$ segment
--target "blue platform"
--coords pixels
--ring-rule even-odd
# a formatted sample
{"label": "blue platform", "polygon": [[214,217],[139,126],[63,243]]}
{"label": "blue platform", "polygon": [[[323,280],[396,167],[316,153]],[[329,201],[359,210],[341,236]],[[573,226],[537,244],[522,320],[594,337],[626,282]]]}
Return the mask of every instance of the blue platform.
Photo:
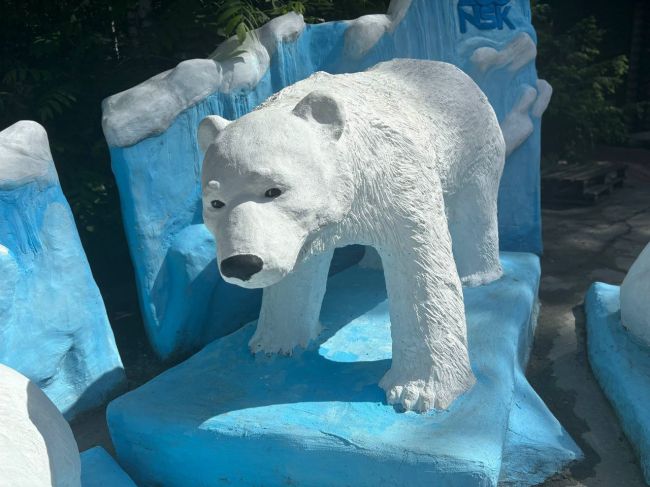
{"label": "blue platform", "polygon": [[330,278],[321,316],[324,331],[317,345],[293,357],[251,356],[246,345],[254,330],[254,323],[210,344],[187,361],[110,403],[107,413],[110,431],[121,464],[140,485],[190,486],[235,485],[282,485],[331,486],[422,485],[495,486],[500,480],[519,485],[534,485],[582,454],[524,379],[523,372],[531,346],[536,318],[536,298],[540,273],[538,257],[530,254],[503,253],[504,278],[487,286],[465,290],[470,355],[478,383],[446,411],[425,414],[401,413],[385,403],[385,395],[377,384],[390,365],[391,343],[386,294],[382,272],[352,267]]}
{"label": "blue platform", "polygon": [[620,313],[620,287],[596,282],[588,292],[585,305],[587,317],[588,351],[591,367],[599,383],[615,410],[624,431],[639,456],[641,466],[647,483],[650,484],[650,349],[633,339],[621,324]]}
{"label": "blue platform", "polygon": [[81,453],[81,487],[137,487],[130,478],[104,449],[100,447],[95,447]]}

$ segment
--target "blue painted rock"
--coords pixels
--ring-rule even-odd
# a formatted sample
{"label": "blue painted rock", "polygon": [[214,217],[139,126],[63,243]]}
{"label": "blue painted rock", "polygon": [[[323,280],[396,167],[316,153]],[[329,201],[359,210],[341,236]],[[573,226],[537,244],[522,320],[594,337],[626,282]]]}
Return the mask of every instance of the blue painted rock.
{"label": "blue painted rock", "polygon": [[527,382],[523,372],[531,349],[536,315],[536,297],[540,273],[538,257],[529,254],[503,253],[504,278],[485,286],[465,289],[470,355],[477,384],[445,410],[425,413],[399,412],[385,402],[385,395],[377,383],[390,366],[392,349],[387,297],[381,271],[354,266],[330,278],[321,316],[324,331],[312,348],[291,357],[251,355],[246,346],[254,330],[254,322],[224,338],[216,340],[188,360],[112,402],[106,410],[110,431],[121,464],[138,484],[181,487],[233,485],[376,486],[380,485],[459,486],[536,485],[583,454]]}
{"label": "blue painted rock", "polygon": [[107,452],[101,447],[94,447],[81,453],[81,487],[136,487],[136,485]]}
{"label": "blue painted rock", "polygon": [[109,398],[125,381],[124,372],[100,293],[94,281],[68,204],[61,190],[44,128],[34,122],[20,121],[0,133],[0,277],[0,362],[17,370],[35,382],[69,419],[79,412],[99,405]]}
{"label": "blue painted rock", "polygon": [[595,282],[589,290],[585,300],[588,354],[592,371],[619,418],[622,428],[637,454],[646,481],[650,486],[650,397],[650,349],[631,331],[625,328],[621,321],[621,309],[623,293],[621,287]]}

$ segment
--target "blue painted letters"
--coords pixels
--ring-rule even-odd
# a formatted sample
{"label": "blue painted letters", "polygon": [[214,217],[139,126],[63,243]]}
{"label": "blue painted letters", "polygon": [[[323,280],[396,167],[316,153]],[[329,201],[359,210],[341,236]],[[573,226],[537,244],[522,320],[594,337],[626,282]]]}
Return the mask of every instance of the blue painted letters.
{"label": "blue painted letters", "polygon": [[509,5],[510,0],[459,0],[457,9],[461,34],[467,32],[467,22],[471,23],[475,27],[480,30],[490,30],[497,29],[502,30],[505,24],[509,29],[516,29],[508,17],[511,9]]}

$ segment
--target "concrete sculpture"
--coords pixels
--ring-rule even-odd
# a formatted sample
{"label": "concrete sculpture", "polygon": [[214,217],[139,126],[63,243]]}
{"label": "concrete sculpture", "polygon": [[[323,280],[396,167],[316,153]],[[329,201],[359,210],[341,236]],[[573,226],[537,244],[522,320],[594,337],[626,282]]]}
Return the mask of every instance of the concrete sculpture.
{"label": "concrete sculpture", "polygon": [[[321,70],[330,73],[360,72],[380,62],[396,58],[440,60],[454,64],[470,75],[488,97],[503,127],[509,154],[501,182],[499,202],[500,245],[502,250],[541,252],[539,193],[539,157],[541,116],[550,96],[550,86],[537,78],[534,64],[536,38],[527,1],[467,1],[393,0],[386,14],[370,15],[354,20],[310,25],[294,13],[272,20],[238,46],[235,38],[224,43],[207,59],[187,60],[170,70],[106,100],[103,107],[103,125],[122,202],[126,232],[133,256],[145,326],[154,349],[161,357],[186,355],[258,316],[260,297],[258,292],[229,285],[221,279],[214,263],[213,238],[202,225],[199,176],[202,157],[195,138],[199,122],[211,113],[233,120],[247,113],[276,92]],[[360,248],[338,250],[332,264],[338,271],[359,259]],[[199,308],[183,297],[191,294],[205,304]],[[509,23],[494,23],[498,11]]]}
{"label": "concrete sculpture", "polygon": [[37,384],[69,419],[78,413],[102,404],[124,384],[125,376],[101,296],[92,275],[68,204],[61,190],[44,128],[35,122],[21,121],[0,132],[0,361],[24,374]]}
{"label": "concrete sculpture", "polygon": [[[535,329],[540,260],[534,255],[508,252],[540,252],[539,161],[541,116],[551,96],[551,86],[536,77],[536,39],[527,0],[393,0],[386,15],[365,16],[357,20],[308,25],[295,13],[276,19],[249,36],[240,47],[231,39],[206,60],[191,60],[105,101],[103,123],[124,208],[126,229],[135,263],[146,326],[155,349],[162,357],[204,348],[188,360],[112,402],[107,411],[110,432],[121,463],[139,484],[187,487],[199,484],[373,486],[387,484],[485,486],[538,484],[583,454],[528,384],[524,374]],[[321,180],[304,176],[320,144],[336,148],[345,141],[354,117],[333,91],[307,96],[319,87],[276,98],[250,117],[244,116],[278,92],[320,71],[335,74],[360,72],[392,58],[446,61],[465,71],[486,95],[503,129],[507,158],[498,190],[499,238],[503,277],[486,285],[460,288],[458,277],[448,278],[447,296],[464,305],[470,359],[477,383],[443,411],[434,409],[422,414],[393,407],[378,384],[401,359],[399,337],[391,336],[402,316],[394,317],[396,280],[390,277],[399,258],[377,244],[387,267],[388,295],[377,252],[367,252],[360,266],[333,258],[332,267],[342,271],[329,277],[320,316],[322,332],[305,351],[293,346],[307,342],[320,330],[315,318],[325,286],[312,278],[325,274],[332,247],[324,234],[300,248],[300,240],[321,223],[334,219],[326,202],[343,214],[352,209],[348,192],[323,194],[328,185],[339,184],[334,170],[317,171]],[[244,248],[255,237],[235,233],[216,242],[227,279],[251,286],[269,284],[293,271],[266,289],[260,325],[288,317],[286,323],[308,323],[304,328],[287,326],[261,333],[255,320],[237,330],[257,303],[252,291],[226,283],[219,275],[212,236],[203,224],[200,173],[203,151],[219,132],[224,139],[275,106],[273,121],[287,122],[301,142],[290,151],[306,162],[282,177],[307,179],[302,191],[311,190],[309,211],[290,218],[276,212],[291,192],[260,175],[260,186],[239,188],[253,191],[261,212],[240,213],[261,228],[271,223],[290,226],[289,243],[272,259],[266,250],[278,248],[275,228],[268,231],[269,247]],[[207,177],[207,214],[237,207],[233,174]],[[413,106],[400,82],[386,101],[392,112],[370,120],[377,132],[393,127],[392,115]],[[424,409],[431,397],[421,384],[390,399],[408,407]],[[419,214],[450,199],[441,182]],[[270,141],[265,140],[234,149],[253,155],[263,153]],[[293,357],[248,353],[251,342],[254,349],[293,350]],[[459,248],[452,235],[447,235],[443,263]],[[197,141],[198,125],[209,115],[219,116],[204,124],[201,140]],[[377,187],[368,193],[396,195],[392,188]],[[327,107],[325,118],[315,117],[317,105]],[[274,301],[292,304],[287,310],[268,305]],[[229,149],[221,140],[207,152]],[[227,261],[231,254],[245,251],[249,256]],[[311,250],[323,252],[316,258],[304,259]],[[316,124],[323,129],[320,135],[307,131]],[[268,127],[283,136],[283,124]],[[459,273],[471,276],[467,260]],[[411,146],[388,147],[394,154]],[[463,317],[457,305],[445,308]],[[431,180],[440,170],[432,164]],[[433,213],[427,223],[442,220]],[[378,222],[371,213],[363,221]],[[387,149],[378,144],[378,158]]]}
{"label": "concrete sculpture", "polygon": [[35,384],[27,378],[10,368],[0,364],[0,487],[34,487],[38,486],[67,487],[80,487],[81,464],[76,442],[68,424],[56,407]]}
{"label": "concrete sculpture", "polygon": [[650,243],[642,252],[630,268],[621,286],[620,291],[621,320],[622,324],[628,331],[633,336],[642,344],[647,347],[650,347]]}
{"label": "concrete sculpture", "polygon": [[430,61],[399,60],[383,63],[363,73],[337,76],[319,73],[278,93],[255,111],[231,123],[218,116],[207,117],[199,127],[198,142],[206,154],[202,171],[204,221],[217,240],[219,269],[226,280],[243,287],[265,288],[257,331],[250,343],[252,352],[291,353],[296,346],[304,347],[319,334],[319,315],[333,248],[357,243],[375,247],[382,258],[390,298],[393,344],[393,366],[381,382],[389,401],[417,411],[446,407],[474,383],[467,352],[466,331],[460,276],[467,285],[486,284],[502,275],[498,252],[497,205],[498,186],[505,158],[505,145],[494,111],[476,84],[454,65]]}

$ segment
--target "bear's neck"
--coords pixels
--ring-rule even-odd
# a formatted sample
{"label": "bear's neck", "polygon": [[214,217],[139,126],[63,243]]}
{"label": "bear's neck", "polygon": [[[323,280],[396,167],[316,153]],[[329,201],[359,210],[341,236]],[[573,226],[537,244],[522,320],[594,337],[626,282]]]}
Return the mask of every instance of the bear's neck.
{"label": "bear's neck", "polygon": [[434,161],[432,153],[424,155],[418,146],[400,133],[381,123],[353,123],[349,124],[337,150],[333,151],[339,174],[338,194],[333,196],[350,202],[349,209],[340,221],[323,227],[314,238],[306,243],[304,252],[317,253],[333,248],[354,244],[368,245],[373,247],[392,246],[399,243],[401,233],[405,229],[422,224],[415,216],[420,211],[414,211],[414,207],[423,208],[428,205],[434,192],[441,191],[435,168],[436,163],[432,162],[430,167],[423,165],[423,160]]}

